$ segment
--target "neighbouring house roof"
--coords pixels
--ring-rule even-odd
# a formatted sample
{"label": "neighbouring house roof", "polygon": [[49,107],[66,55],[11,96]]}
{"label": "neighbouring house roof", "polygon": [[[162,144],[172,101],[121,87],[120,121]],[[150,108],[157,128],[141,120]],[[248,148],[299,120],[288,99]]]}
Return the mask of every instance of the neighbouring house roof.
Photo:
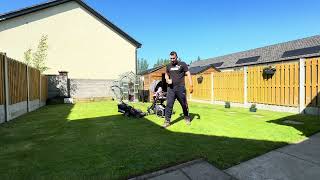
{"label": "neighbouring house roof", "polygon": [[4,21],[21,16],[52,7],[62,4],[67,3],[72,1],[76,2],[95,16],[108,26],[110,27],[133,44],[138,48],[142,47],[141,46],[141,43],[140,43],[126,33],[111,22],[104,17],[81,0],[54,0],[39,4],[21,9],[3,14],[0,15],[0,22]]}
{"label": "neighbouring house roof", "polygon": [[162,68],[166,66],[164,65],[160,65],[162,66],[156,66],[158,67],[151,68],[147,70],[143,71],[137,74],[141,75],[144,75],[149,74],[156,71],[161,69]]}
{"label": "neighbouring house roof", "polygon": [[210,65],[198,66],[189,67],[189,70],[192,75],[198,74],[203,72],[209,69],[209,68],[213,68],[217,71],[219,72],[220,70],[217,69],[214,65],[215,64],[208,64]]}
{"label": "neighbouring house roof", "polygon": [[270,63],[280,61],[291,60],[295,59],[311,57],[320,56],[320,35],[305,38],[277,44],[263,47],[249,50],[230,54],[218,57],[206,59],[206,60],[197,61],[191,64],[190,67],[203,66],[214,64],[223,63],[219,67],[215,67],[220,69],[227,68],[243,66],[247,65],[260,64]]}

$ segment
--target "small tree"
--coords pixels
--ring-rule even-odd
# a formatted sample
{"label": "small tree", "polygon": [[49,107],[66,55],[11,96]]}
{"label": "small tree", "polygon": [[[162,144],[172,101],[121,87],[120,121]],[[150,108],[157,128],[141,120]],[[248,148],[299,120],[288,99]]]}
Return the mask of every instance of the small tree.
{"label": "small tree", "polygon": [[37,48],[37,50],[33,55],[33,66],[37,69],[39,69],[41,73],[47,70],[48,68],[47,66],[46,68],[45,62],[47,58],[48,52],[47,54],[48,46],[48,42],[47,44],[48,39],[48,35],[43,35],[41,38]]}
{"label": "small tree", "polygon": [[29,66],[32,65],[32,49],[28,49],[25,53],[24,51],[24,63]]}
{"label": "small tree", "polygon": [[24,51],[24,63],[35,68],[40,70],[41,74],[42,73],[50,68],[46,67],[45,61],[46,61],[48,53],[47,54],[48,46],[48,42],[47,44],[48,38],[48,36],[47,35],[43,35],[40,40],[37,48],[36,52],[32,53],[32,49],[28,49],[25,53]]}

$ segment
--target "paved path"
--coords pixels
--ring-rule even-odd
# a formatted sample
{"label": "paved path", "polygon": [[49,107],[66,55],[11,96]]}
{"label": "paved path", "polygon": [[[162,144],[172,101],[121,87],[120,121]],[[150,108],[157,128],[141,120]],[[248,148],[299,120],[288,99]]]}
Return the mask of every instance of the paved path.
{"label": "paved path", "polygon": [[233,180],[233,178],[224,172],[216,168],[207,162],[201,159],[200,159],[189,162],[165,169],[149,174],[130,179],[133,180],[140,180],[144,179],[153,180]]}
{"label": "paved path", "polygon": [[286,146],[282,148],[275,150],[246,162],[245,162],[224,171],[240,180],[259,180],[263,179],[274,180],[272,179],[281,180],[316,180],[320,179],[320,132],[306,140],[297,144]]}
{"label": "paved path", "polygon": [[138,177],[131,179],[134,180],[146,179],[155,180],[267,180],[320,180],[320,133],[319,133],[300,143],[286,146],[263,155],[223,171],[221,171],[202,159],[196,160],[176,166]]}

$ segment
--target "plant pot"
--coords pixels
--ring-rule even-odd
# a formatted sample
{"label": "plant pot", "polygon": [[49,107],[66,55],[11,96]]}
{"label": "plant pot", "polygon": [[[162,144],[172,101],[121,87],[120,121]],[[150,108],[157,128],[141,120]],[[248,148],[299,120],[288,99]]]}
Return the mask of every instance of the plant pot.
{"label": "plant pot", "polygon": [[201,76],[197,78],[198,85],[199,84],[201,84],[203,80],[203,76]]}
{"label": "plant pot", "polygon": [[225,104],[225,108],[230,108],[231,106],[229,102],[226,102]]}
{"label": "plant pot", "polygon": [[274,75],[274,74],[276,70],[277,69],[270,68],[272,69],[267,68],[269,69],[264,69],[263,72],[264,75]]}
{"label": "plant pot", "polygon": [[257,108],[250,108],[250,112],[256,112],[257,110]]}

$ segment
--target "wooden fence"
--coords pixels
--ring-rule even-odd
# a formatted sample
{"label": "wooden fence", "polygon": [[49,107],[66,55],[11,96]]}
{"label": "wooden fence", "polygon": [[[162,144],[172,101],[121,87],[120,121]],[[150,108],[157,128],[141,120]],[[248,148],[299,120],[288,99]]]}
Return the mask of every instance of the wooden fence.
{"label": "wooden fence", "polygon": [[[263,76],[263,70],[266,66],[263,65],[259,66],[252,66],[247,68],[247,71],[219,72],[213,73],[213,78],[209,75],[195,75],[192,77],[194,86],[194,92],[190,98],[209,101],[225,101],[241,103],[251,103],[273,105],[300,108],[301,110],[301,103],[306,107],[320,107],[320,57],[315,58],[308,58],[300,62],[304,62],[303,72],[299,72],[301,66],[298,60],[294,62],[284,63],[274,65],[276,69],[275,75]],[[197,83],[197,78],[201,76],[203,77],[203,83]],[[304,92],[301,92],[300,83],[305,83]],[[299,80],[301,73],[304,74],[304,82]],[[188,86],[188,80],[186,80],[187,88]],[[304,102],[299,102],[303,100]]]}
{"label": "wooden fence", "polygon": [[[7,121],[15,117],[28,110],[30,111],[35,109],[45,102],[47,98],[47,77],[41,77],[40,71],[36,69],[29,67],[23,63],[7,57],[5,54],[0,53],[0,105],[6,105],[0,110],[6,109],[5,114],[6,112],[5,119]],[[27,102],[24,104],[11,109],[12,105],[16,104],[22,102]],[[0,119],[0,123],[4,119],[1,115]],[[39,94],[41,90],[41,95]],[[33,102],[30,101],[36,100]],[[32,104],[29,106],[30,103]],[[39,102],[36,101],[39,100]]]}
{"label": "wooden fence", "polygon": [[0,52],[0,84],[1,82],[0,87],[0,105],[4,105],[5,103],[4,88],[4,54],[3,56]]}
{"label": "wooden fence", "polygon": [[244,101],[244,75],[243,71],[237,71],[233,72],[227,72],[215,73],[213,77],[214,86],[213,84],[214,95],[213,99],[216,101],[227,101],[232,102],[243,103]]}
{"label": "wooden fence", "polygon": [[310,58],[312,59],[307,59],[305,62],[305,105],[309,107],[320,107],[320,58]]}
{"label": "wooden fence", "polygon": [[[194,93],[192,94],[192,98],[202,100],[211,100],[212,94],[212,79],[211,74],[200,74],[202,75],[198,75],[192,76],[192,80],[194,87]],[[189,95],[189,80],[186,78],[187,95]],[[199,80],[202,78],[202,80],[198,82],[198,78],[200,78]]]}
{"label": "wooden fence", "polygon": [[36,69],[32,68],[30,68],[28,69],[29,73],[29,98],[32,102],[32,100],[40,99],[40,71]]}
{"label": "wooden fence", "polygon": [[287,64],[278,64],[274,67],[276,67],[276,73],[273,75],[263,76],[263,70],[264,66],[249,67],[247,76],[248,84],[247,82],[248,96],[248,102],[253,103],[257,103],[275,105],[292,106],[297,107],[299,104],[299,62]]}
{"label": "wooden fence", "polygon": [[27,73],[26,65],[22,63],[9,58],[8,59],[8,73],[9,93],[9,104],[15,104],[20,102],[27,101],[27,80],[26,71]]}

